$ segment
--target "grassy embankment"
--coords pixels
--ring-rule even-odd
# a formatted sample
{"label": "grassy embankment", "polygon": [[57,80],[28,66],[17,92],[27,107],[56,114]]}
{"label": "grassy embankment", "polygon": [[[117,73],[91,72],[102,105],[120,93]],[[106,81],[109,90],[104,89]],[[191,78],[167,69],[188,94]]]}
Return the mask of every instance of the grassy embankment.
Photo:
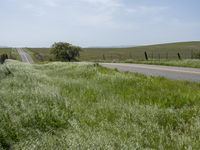
{"label": "grassy embankment", "polygon": [[106,69],[99,66],[89,65],[81,65],[57,62],[43,65],[31,65],[14,61],[9,61],[4,65],[0,65],[0,148],[25,149],[95,149],[99,148],[106,149],[190,149],[200,149],[200,110],[200,84],[182,81],[173,81],[162,78],[148,77],[139,74],[125,73],[121,73],[115,70]]}
{"label": "grassy embankment", "polygon": [[16,50],[17,49],[7,48],[0,48],[0,55],[3,54],[7,54],[9,58],[17,60],[21,60],[20,56],[19,55]]}
{"label": "grassy embankment", "polygon": [[187,67],[196,68],[200,68],[200,59],[185,59],[183,60],[156,60],[142,61],[132,60],[120,61],[123,63],[128,63],[143,64],[159,65],[170,66],[174,66]]}
{"label": "grassy embankment", "polygon": [[[192,67],[199,68],[200,64],[200,60],[195,59],[197,60],[190,59],[196,57],[199,52],[200,55],[200,42],[184,42],[182,43],[175,43],[156,45],[148,46],[144,46],[128,48],[84,48],[82,52],[81,53],[80,61],[86,61],[107,62],[123,62],[138,63],[153,64],[168,65],[177,66]],[[35,62],[47,62],[53,58],[50,53],[50,49],[48,48],[28,48],[29,53],[31,54],[34,59]],[[144,53],[146,51],[150,59],[149,61],[144,61],[145,58]],[[178,54],[179,52],[183,60],[178,60],[177,52]],[[184,60],[184,59],[188,59],[189,60]]]}

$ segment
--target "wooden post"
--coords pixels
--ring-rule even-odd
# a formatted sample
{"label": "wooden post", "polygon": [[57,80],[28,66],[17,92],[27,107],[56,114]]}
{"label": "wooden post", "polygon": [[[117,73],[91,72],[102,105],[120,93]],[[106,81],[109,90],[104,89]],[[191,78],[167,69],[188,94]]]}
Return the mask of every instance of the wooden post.
{"label": "wooden post", "polygon": [[3,64],[2,55],[0,55],[0,63]]}
{"label": "wooden post", "polygon": [[191,59],[193,59],[193,49],[191,52]]}
{"label": "wooden post", "polygon": [[121,60],[121,54],[119,54],[119,60]]}
{"label": "wooden post", "polygon": [[105,60],[106,59],[104,53],[103,56],[103,60]]}
{"label": "wooden post", "polygon": [[178,55],[178,59],[181,60],[181,56],[179,52]]}
{"label": "wooden post", "polygon": [[132,53],[129,53],[129,59],[132,59]]}
{"label": "wooden post", "polygon": [[154,55],[152,51],[152,61],[154,59]]}
{"label": "wooden post", "polygon": [[146,50],[145,53],[145,58],[148,62],[148,56]]}

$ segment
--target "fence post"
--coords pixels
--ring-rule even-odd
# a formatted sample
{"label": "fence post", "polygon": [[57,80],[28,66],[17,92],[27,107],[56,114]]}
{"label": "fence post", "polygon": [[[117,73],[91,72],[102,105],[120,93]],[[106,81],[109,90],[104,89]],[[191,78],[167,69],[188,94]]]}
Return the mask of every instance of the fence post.
{"label": "fence post", "polygon": [[168,61],[169,56],[168,55],[168,51],[166,54],[166,58]]}
{"label": "fence post", "polygon": [[152,51],[152,61],[154,59],[154,55]]}
{"label": "fence post", "polygon": [[181,56],[179,52],[178,55],[178,59],[181,60]]}
{"label": "fence post", "polygon": [[129,55],[128,53],[127,59],[131,59],[131,55],[129,51]]}
{"label": "fence post", "polygon": [[[12,52],[10,50],[9,57],[10,58],[12,58]],[[12,50],[13,50],[13,49],[12,48]]]}
{"label": "fence post", "polygon": [[119,60],[121,60],[121,54],[119,54]]}
{"label": "fence post", "polygon": [[105,60],[106,59],[104,53],[103,56],[103,60]]}
{"label": "fence post", "polygon": [[148,56],[146,50],[145,53],[145,58],[148,62]]}
{"label": "fence post", "polygon": [[193,49],[191,52],[191,59],[193,59]]}

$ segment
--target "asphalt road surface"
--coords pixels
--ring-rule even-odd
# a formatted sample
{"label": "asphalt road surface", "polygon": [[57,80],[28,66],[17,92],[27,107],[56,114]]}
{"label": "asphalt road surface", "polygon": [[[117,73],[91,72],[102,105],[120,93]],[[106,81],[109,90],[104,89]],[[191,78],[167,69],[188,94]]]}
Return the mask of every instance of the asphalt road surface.
{"label": "asphalt road surface", "polygon": [[117,69],[120,71],[124,71],[140,73],[150,76],[160,76],[165,77],[170,79],[179,80],[184,80],[191,81],[200,82],[200,69],[191,68],[179,67],[164,66],[156,65],[152,65],[134,64],[129,64],[111,63],[100,63],[100,65],[108,68]]}
{"label": "asphalt road surface", "polygon": [[28,63],[31,64],[33,63],[33,60],[30,55],[21,48],[18,48],[16,49],[20,56],[22,60],[22,62]]}

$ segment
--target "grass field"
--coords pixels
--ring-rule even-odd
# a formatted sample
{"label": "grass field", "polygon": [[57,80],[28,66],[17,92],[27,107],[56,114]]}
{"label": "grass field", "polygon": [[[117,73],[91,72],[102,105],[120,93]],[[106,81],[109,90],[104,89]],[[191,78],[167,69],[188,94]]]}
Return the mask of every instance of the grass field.
{"label": "grass field", "polygon": [[138,64],[136,63],[141,64],[150,64],[157,65],[172,66],[188,67],[195,68],[200,68],[200,59],[192,59],[176,60],[154,60],[144,61],[140,61],[129,59],[130,60],[122,61],[122,63],[133,63]]}
{"label": "grass field", "polygon": [[10,58],[18,60],[21,60],[19,55],[15,49],[9,48],[0,48],[0,55],[3,54],[7,54],[9,57]]}
{"label": "grass field", "polygon": [[50,53],[50,48],[28,48],[24,49],[28,52],[29,52],[29,53],[32,57],[34,61],[35,62],[39,63],[40,62],[47,62],[51,60],[52,59],[53,59],[52,55]]}
{"label": "grass field", "polygon": [[81,54],[81,60],[91,61],[104,60],[108,61],[113,60],[120,60],[118,61],[130,59],[140,60],[144,60],[145,58],[144,52],[146,51],[150,59],[178,59],[178,57],[177,53],[181,53],[180,54],[183,59],[190,58],[190,59],[195,57],[196,53],[200,53],[200,42],[183,42],[181,43],[175,43],[163,44],[157,45],[143,46],[128,48],[90,48],[84,49],[84,50]]}
{"label": "grass field", "polygon": [[0,148],[9,149],[73,149],[174,149],[200,149],[200,110],[200,84],[191,82],[167,80],[163,78],[147,77],[139,74],[121,73],[115,70],[111,70],[95,65],[82,65],[56,62],[43,65],[31,65],[10,60],[0,67]]}
{"label": "grass field", "polygon": [[8,54],[9,55],[12,49],[10,48],[0,48],[0,54]]}
{"label": "grass field", "polygon": [[[184,42],[180,43],[176,43],[164,44],[147,46],[143,46],[128,48],[84,48],[81,54],[80,60],[83,61],[124,61],[128,59],[140,60],[144,60],[145,58],[144,52],[146,51],[150,59],[178,59],[178,57],[177,53],[180,53],[182,59],[189,59],[197,57],[198,52],[200,55],[200,42]],[[48,48],[28,48],[29,52],[31,53],[34,58],[36,62],[47,61],[48,61],[53,58],[50,54],[50,49]]]}

